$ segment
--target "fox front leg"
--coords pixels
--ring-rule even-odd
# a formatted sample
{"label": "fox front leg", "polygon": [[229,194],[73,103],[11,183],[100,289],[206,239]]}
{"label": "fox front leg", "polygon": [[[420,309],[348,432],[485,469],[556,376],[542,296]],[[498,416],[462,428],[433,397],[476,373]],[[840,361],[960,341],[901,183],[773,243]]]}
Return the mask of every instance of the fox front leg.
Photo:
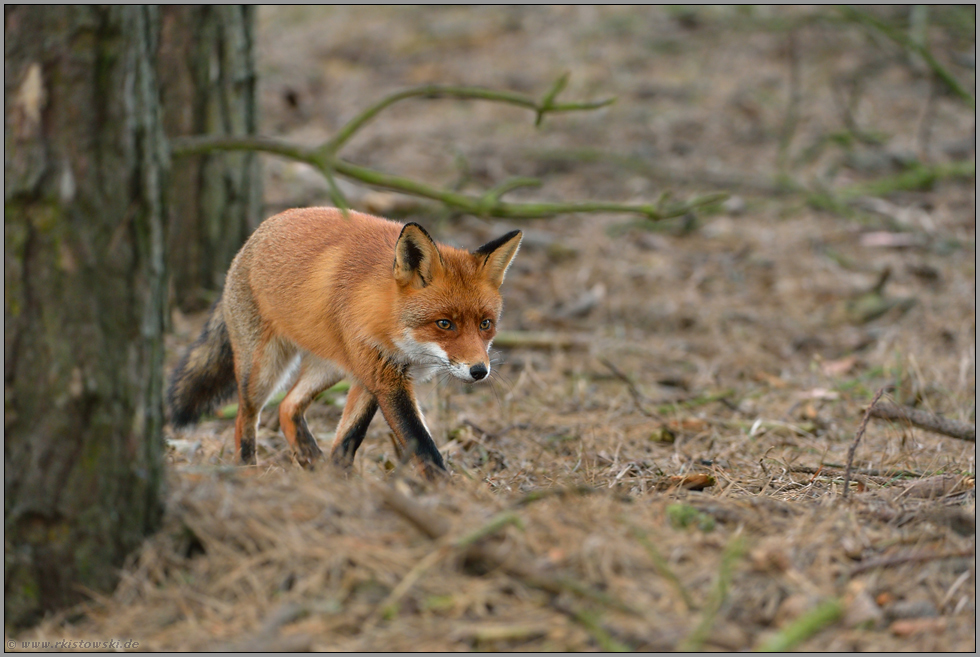
{"label": "fox front leg", "polygon": [[448,473],[442,457],[425,424],[410,381],[406,379],[401,384],[383,395],[378,395],[378,403],[383,414],[391,429],[404,457],[411,455],[416,457],[423,472],[428,479],[433,480]]}
{"label": "fox front leg", "polygon": [[341,420],[338,426],[331,450],[331,459],[337,465],[346,469],[352,465],[355,454],[365,436],[370,423],[379,407],[376,398],[359,383],[353,382],[349,390],[347,400]]}

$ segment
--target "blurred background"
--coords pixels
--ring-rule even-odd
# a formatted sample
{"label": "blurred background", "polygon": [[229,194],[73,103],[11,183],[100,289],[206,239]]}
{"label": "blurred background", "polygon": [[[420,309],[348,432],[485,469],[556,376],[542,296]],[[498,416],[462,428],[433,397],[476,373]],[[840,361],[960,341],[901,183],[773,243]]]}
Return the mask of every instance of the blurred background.
{"label": "blurred background", "polygon": [[[5,528],[5,632],[36,639],[73,634],[139,637],[149,649],[327,649],[358,650],[754,648],[833,602],[801,647],[813,650],[971,650],[975,643],[975,443],[897,422],[861,420],[880,390],[884,401],[973,428],[976,408],[975,6],[782,7],[755,6],[395,7],[308,6],[5,9]],[[452,487],[432,490],[399,468],[383,422],[374,421],[348,480],[325,468],[302,473],[267,407],[255,471],[235,466],[232,405],[180,435],[165,422],[162,394],[169,370],[200,331],[233,255],[262,219],[289,207],[337,204],[423,225],[439,240],[470,249],[517,227],[526,237],[503,287],[505,305],[491,386],[423,385],[421,400],[437,444],[456,474]],[[624,604],[539,586],[486,555],[429,561],[434,546],[388,507],[376,482],[403,481],[398,489],[463,533],[515,508],[525,523],[496,537],[523,562],[605,593]],[[418,97],[391,104],[354,132],[336,153],[354,175],[281,156],[222,150],[236,145],[318,148],[379,100],[418,85],[481,87],[530,99],[532,109],[500,102]],[[534,178],[505,195],[510,204],[606,201],[675,215],[660,221],[633,211],[560,212],[548,218],[500,219],[403,192],[412,181],[478,198],[499,185]],[[328,445],[346,399],[342,385],[309,410],[310,428]],[[616,101],[595,109],[547,113],[538,126],[534,109],[567,73],[558,102]],[[364,184],[378,172],[399,177],[396,185]]]}

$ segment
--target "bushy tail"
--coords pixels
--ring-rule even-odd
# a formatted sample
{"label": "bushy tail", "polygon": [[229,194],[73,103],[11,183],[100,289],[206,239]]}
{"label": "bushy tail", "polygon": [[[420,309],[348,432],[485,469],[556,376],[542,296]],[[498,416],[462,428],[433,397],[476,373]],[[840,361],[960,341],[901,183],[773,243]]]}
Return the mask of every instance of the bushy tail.
{"label": "bushy tail", "polygon": [[201,334],[184,355],[173,373],[168,393],[168,402],[172,424],[177,428],[195,423],[201,415],[212,410],[218,403],[236,391],[233,352],[219,299],[214,305],[207,322]]}

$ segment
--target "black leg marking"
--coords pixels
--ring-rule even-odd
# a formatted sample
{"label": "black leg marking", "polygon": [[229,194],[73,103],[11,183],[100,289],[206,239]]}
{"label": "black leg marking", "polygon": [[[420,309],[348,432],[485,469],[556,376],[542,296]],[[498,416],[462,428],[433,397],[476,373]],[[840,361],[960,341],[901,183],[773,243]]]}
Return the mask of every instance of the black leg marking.
{"label": "black leg marking", "polygon": [[242,463],[246,465],[253,465],[257,462],[254,436],[248,435],[243,435],[241,439],[241,448],[240,450]]}
{"label": "black leg marking", "polygon": [[335,463],[344,467],[349,467],[353,462],[355,454],[365,437],[368,428],[378,408],[378,402],[372,398],[366,405],[357,419],[344,435],[340,444],[333,450],[332,458]]}
{"label": "black leg marking", "polygon": [[425,427],[418,412],[414,399],[404,390],[399,390],[393,394],[390,400],[395,417],[390,419],[398,424],[397,431],[402,435],[410,452],[416,454],[423,463],[431,463],[445,472],[446,468],[443,459],[428,431]]}
{"label": "black leg marking", "polygon": [[301,413],[292,418],[297,431],[295,435],[296,443],[295,447],[297,454],[297,459],[301,465],[308,468],[312,468],[314,462],[322,456],[322,452],[315,438],[309,429],[305,418]]}

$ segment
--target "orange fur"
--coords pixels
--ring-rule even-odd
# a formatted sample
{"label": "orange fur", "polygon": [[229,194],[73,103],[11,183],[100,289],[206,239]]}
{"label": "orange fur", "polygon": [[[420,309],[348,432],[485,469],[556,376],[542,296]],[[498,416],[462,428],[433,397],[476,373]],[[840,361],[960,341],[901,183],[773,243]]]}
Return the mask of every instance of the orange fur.
{"label": "orange fur", "polygon": [[[334,462],[349,465],[375,411],[380,408],[404,453],[416,455],[427,469],[445,468],[419,413],[412,386],[413,375],[446,372],[469,382],[487,377],[490,367],[487,351],[495,333],[502,305],[499,287],[521,241],[518,230],[472,252],[436,244],[418,224],[402,225],[369,215],[326,208],[288,210],[263,222],[239,252],[229,270],[222,299],[216,307],[228,330],[210,332],[230,341],[240,401],[236,427],[236,446],[245,462],[255,462],[255,428],[261,407],[298,365],[299,376],[280,406],[280,425],[302,464],[312,464],[321,453],[302,415],[315,396],[347,375],[353,383],[332,450]],[[175,417],[205,406],[201,400],[187,400],[196,378],[216,378],[217,360],[186,358],[175,375],[170,397]],[[193,365],[205,361],[211,371],[195,371]]]}

